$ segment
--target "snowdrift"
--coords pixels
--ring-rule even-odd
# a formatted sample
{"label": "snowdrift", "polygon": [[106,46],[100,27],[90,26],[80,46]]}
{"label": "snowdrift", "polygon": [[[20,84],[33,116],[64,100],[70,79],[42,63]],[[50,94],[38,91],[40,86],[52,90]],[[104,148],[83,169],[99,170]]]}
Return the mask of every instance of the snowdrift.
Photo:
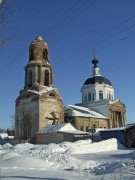
{"label": "snowdrift", "polygon": [[118,142],[117,139],[113,138],[112,139],[106,140],[96,143],[92,143],[88,140],[86,140],[82,143],[75,142],[67,151],[67,153],[72,154],[81,154],[94,153],[104,151],[116,150],[120,149],[124,149],[125,147]]}
{"label": "snowdrift", "polygon": [[15,146],[8,144],[1,146],[1,152],[0,156],[1,160],[1,167],[12,167],[17,168],[15,167],[28,168],[42,168],[51,167],[63,170],[71,170],[84,171],[88,170],[92,172],[96,169],[96,173],[98,168],[97,167],[101,165],[98,161],[94,160],[81,158],[81,159],[74,156],[76,154],[85,154],[89,156],[90,153],[93,153],[107,151],[116,150],[120,147],[122,147],[122,145],[120,145],[116,139],[112,139],[104,141],[103,141],[96,143],[91,143],[91,140],[82,140],[74,142],[75,143],[69,142],[65,142],[58,144],[54,144],[54,143],[46,145],[34,145],[29,143],[19,144]]}

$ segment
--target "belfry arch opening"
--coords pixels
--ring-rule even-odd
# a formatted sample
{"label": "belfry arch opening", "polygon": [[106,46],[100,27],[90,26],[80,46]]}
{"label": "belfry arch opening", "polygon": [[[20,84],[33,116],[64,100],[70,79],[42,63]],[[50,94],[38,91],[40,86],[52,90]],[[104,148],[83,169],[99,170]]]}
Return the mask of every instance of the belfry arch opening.
{"label": "belfry arch opening", "polygon": [[49,72],[46,68],[44,75],[44,84],[45,86],[49,86],[50,85],[49,82]]}
{"label": "belfry arch opening", "polygon": [[52,91],[49,95],[50,96],[55,97],[55,95]]}
{"label": "belfry arch opening", "polygon": [[29,71],[28,82],[28,86],[31,87],[32,85],[32,71]]}
{"label": "belfry arch opening", "polygon": [[35,60],[34,59],[34,49],[30,49],[29,52],[29,61]]}

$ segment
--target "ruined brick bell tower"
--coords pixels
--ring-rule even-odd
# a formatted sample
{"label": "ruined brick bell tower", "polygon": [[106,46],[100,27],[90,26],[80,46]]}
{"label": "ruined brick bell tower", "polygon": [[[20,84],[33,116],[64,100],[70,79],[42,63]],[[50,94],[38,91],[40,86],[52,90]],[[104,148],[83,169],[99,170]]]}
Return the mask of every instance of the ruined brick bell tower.
{"label": "ruined brick bell tower", "polygon": [[62,98],[60,96],[58,89],[54,88],[53,85],[53,78],[52,69],[49,58],[48,46],[46,42],[45,43],[41,36],[39,36],[30,44],[29,53],[29,61],[25,68],[25,78],[24,89],[20,91],[20,93],[19,98],[18,96],[16,100],[15,119],[15,135],[17,139],[32,139],[37,131],[42,128],[43,128],[48,124],[56,124],[63,123],[64,121],[64,111]]}

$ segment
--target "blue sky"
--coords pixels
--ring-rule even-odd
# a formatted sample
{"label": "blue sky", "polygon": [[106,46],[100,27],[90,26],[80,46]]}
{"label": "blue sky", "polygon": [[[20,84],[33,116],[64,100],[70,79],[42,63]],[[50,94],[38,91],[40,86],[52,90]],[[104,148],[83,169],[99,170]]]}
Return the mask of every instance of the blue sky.
{"label": "blue sky", "polygon": [[[135,87],[135,80],[134,82],[135,73],[134,69],[135,63],[135,1],[133,0],[33,0],[15,0],[12,8],[13,14],[8,25],[4,28],[4,37],[13,37],[12,42],[7,46],[1,46],[0,49],[1,62],[0,71],[0,79],[1,83],[0,94],[1,101],[0,102],[0,128],[7,128],[11,127],[11,118],[15,113],[15,100],[19,94],[19,91],[24,87],[24,67],[28,62],[29,44],[35,39],[37,35],[41,35],[48,45],[50,54],[50,62],[53,68],[54,80],[54,84],[59,90],[65,105],[69,104],[73,104],[81,102],[81,95],[80,90],[85,80],[92,75],[92,70],[93,48],[96,48],[96,57],[99,61],[99,66],[101,70],[101,75],[109,79],[115,87],[115,99],[119,99],[126,104],[127,110],[127,123],[135,122],[134,118],[135,116],[134,105],[135,95],[134,91]],[[1,27],[1,33],[3,30]]]}

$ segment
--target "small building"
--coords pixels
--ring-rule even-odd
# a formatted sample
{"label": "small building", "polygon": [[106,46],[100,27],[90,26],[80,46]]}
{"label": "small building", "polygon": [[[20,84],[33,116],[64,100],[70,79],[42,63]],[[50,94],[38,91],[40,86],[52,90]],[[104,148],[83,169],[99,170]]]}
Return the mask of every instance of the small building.
{"label": "small building", "polygon": [[125,146],[130,147],[135,147],[135,124],[128,124],[126,128],[124,130],[124,136],[125,142]]}
{"label": "small building", "polygon": [[88,132],[89,130],[87,129],[92,128],[108,128],[108,118],[103,115],[99,113],[94,111],[87,107],[78,106],[74,105],[67,105],[69,106],[65,106],[64,111],[65,112],[64,115],[65,122],[70,122],[75,128],[79,130]]}
{"label": "small building", "polygon": [[127,127],[115,128],[109,129],[105,129],[99,130],[101,138],[101,140],[105,140],[113,138],[115,138],[122,144],[127,147],[135,147],[135,124],[129,124],[131,125],[127,125]]}
{"label": "small building", "polygon": [[15,136],[15,129],[14,128],[10,128],[6,130],[8,131],[7,132],[8,136]]}
{"label": "small building", "polygon": [[8,134],[6,133],[0,133],[0,140],[3,140],[8,138]]}
{"label": "small building", "polygon": [[69,123],[65,123],[65,124],[46,125],[45,128],[42,129],[37,132],[35,136],[35,143],[38,144],[43,144],[56,143],[60,143],[64,141],[68,141],[73,142],[77,140],[84,139],[88,138],[89,134],[88,132],[80,131],[78,130],[73,126]]}
{"label": "small building", "polygon": [[0,145],[5,145],[3,144],[9,143],[13,145],[15,145],[17,143],[15,139],[14,140],[14,136],[9,136],[8,133],[0,133]]}

